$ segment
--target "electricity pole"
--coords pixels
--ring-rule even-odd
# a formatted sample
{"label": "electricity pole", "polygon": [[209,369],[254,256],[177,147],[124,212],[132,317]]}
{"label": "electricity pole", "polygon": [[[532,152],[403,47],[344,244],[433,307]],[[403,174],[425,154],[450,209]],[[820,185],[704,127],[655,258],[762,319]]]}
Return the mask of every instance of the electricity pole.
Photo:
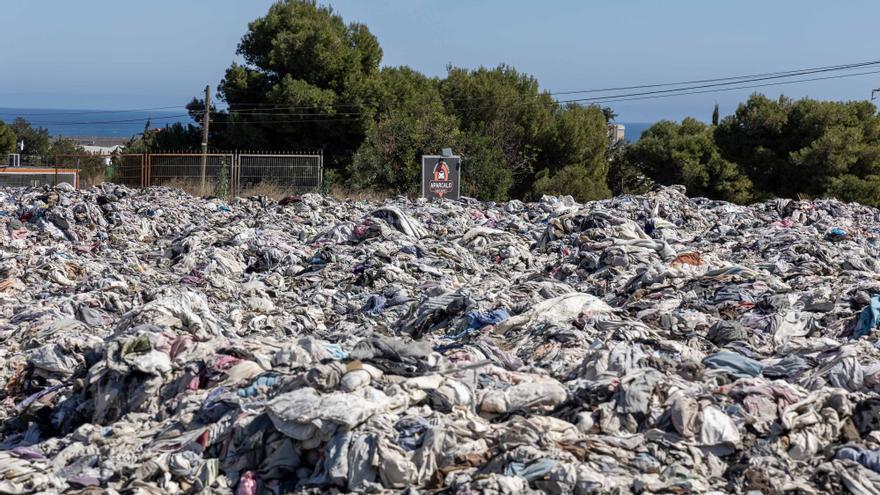
{"label": "electricity pole", "polygon": [[205,89],[205,97],[204,102],[205,104],[203,120],[203,132],[202,147],[201,170],[200,176],[201,178],[201,189],[204,194],[205,189],[206,175],[207,160],[210,112],[210,86],[208,85]]}

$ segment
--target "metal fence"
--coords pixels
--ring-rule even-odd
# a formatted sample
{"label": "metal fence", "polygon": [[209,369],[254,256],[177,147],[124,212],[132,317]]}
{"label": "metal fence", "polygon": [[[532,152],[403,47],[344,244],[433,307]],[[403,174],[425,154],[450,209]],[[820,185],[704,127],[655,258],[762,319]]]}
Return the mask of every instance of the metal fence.
{"label": "metal fence", "polygon": [[320,190],[322,186],[322,173],[323,157],[318,155],[246,154],[238,155],[235,183],[236,195],[249,189],[255,189],[265,185],[271,188],[280,188],[288,192],[301,193]]}
{"label": "metal fence", "polygon": [[[148,176],[145,183],[149,185],[168,185],[191,189],[202,186],[201,181],[202,162],[205,162],[205,187],[212,185],[225,173],[227,182],[231,180],[235,163],[235,155],[222,153],[208,154],[207,155],[190,153],[158,153],[147,155],[148,163],[147,170]],[[201,191],[202,194],[209,194],[209,191]]]}
{"label": "metal fence", "polygon": [[78,171],[74,169],[67,169],[51,167],[0,167],[0,186],[7,187],[37,187],[43,185],[55,185],[65,182],[75,187],[79,187],[79,178]]}
{"label": "metal fence", "polygon": [[52,159],[52,167],[61,170],[67,169],[76,170],[79,177],[79,187],[86,187],[106,181],[110,181],[133,187],[140,187],[142,183],[142,175],[144,174],[145,154],[132,154],[118,153],[110,155],[82,153],[55,155]]}
{"label": "metal fence", "polygon": [[[319,153],[211,153],[206,155],[191,152],[135,154],[117,153],[111,155],[87,154],[55,155],[46,167],[59,171],[76,171],[77,185],[83,187],[107,181],[134,187],[140,187],[164,185],[182,188],[192,193],[202,195],[221,194],[225,195],[272,194],[319,192],[323,185],[323,155]],[[204,158],[205,164],[205,180],[202,184],[202,162]],[[52,183],[58,182],[53,178]]]}
{"label": "metal fence", "polygon": [[131,187],[140,187],[145,184],[144,177],[146,174],[146,155],[140,154],[116,154],[111,157],[111,163],[109,169],[106,173],[106,176],[109,181]]}

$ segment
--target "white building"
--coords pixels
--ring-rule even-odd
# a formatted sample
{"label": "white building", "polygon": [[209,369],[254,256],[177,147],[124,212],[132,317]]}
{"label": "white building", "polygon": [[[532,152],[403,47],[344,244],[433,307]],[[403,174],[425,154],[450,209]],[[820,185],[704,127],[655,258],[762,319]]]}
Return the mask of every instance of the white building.
{"label": "white building", "polygon": [[613,145],[623,141],[625,137],[625,126],[622,124],[609,124],[608,127],[610,139]]}

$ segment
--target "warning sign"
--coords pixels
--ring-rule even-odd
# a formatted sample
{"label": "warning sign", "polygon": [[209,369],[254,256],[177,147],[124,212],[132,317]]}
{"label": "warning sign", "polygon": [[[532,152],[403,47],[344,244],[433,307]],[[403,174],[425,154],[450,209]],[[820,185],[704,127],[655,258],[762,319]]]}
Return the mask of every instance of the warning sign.
{"label": "warning sign", "polygon": [[441,156],[426,156],[422,156],[422,196],[428,198],[437,198],[458,199],[460,196],[460,167],[461,161],[460,157],[456,156],[445,157]]}

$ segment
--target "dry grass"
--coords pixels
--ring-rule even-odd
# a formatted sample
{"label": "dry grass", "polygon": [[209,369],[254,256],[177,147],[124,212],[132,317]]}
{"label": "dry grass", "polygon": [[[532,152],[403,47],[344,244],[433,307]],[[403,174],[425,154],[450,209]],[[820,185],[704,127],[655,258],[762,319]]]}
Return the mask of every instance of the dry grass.
{"label": "dry grass", "polygon": [[370,189],[356,190],[336,185],[329,190],[329,196],[341,201],[348,200],[359,201],[364,200],[376,202],[380,202],[393,195]]}
{"label": "dry grass", "polygon": [[[162,186],[170,187],[182,190],[193,196],[203,197],[216,195],[215,182],[207,180],[203,188],[199,179],[187,179],[175,178],[162,183]],[[265,196],[277,201],[294,193],[282,186],[269,182],[262,182],[248,187],[247,187],[239,193],[239,197]],[[231,191],[225,199],[231,199],[232,196]]]}
{"label": "dry grass", "polygon": [[277,201],[285,197],[293,195],[289,190],[279,185],[269,182],[261,182],[257,184],[246,188],[240,194],[241,197],[262,196],[268,197],[276,201]]}
{"label": "dry grass", "polygon": [[[341,201],[349,200],[356,201],[366,200],[376,202],[380,202],[393,195],[374,190],[359,190],[351,189],[340,186],[335,186],[329,192],[329,196]],[[239,197],[265,196],[277,201],[297,193],[283,186],[270,182],[262,182],[247,187],[239,193]],[[184,191],[191,195],[203,197],[215,195],[215,182],[206,180],[205,186],[201,187],[200,180],[175,178],[163,182],[162,186],[176,188]]]}
{"label": "dry grass", "polygon": [[179,189],[193,196],[197,196],[201,197],[208,196],[213,196],[215,193],[215,185],[213,181],[206,180],[204,186],[201,185],[201,181],[198,179],[190,179],[174,178],[164,181],[161,185],[165,187],[169,187]]}

